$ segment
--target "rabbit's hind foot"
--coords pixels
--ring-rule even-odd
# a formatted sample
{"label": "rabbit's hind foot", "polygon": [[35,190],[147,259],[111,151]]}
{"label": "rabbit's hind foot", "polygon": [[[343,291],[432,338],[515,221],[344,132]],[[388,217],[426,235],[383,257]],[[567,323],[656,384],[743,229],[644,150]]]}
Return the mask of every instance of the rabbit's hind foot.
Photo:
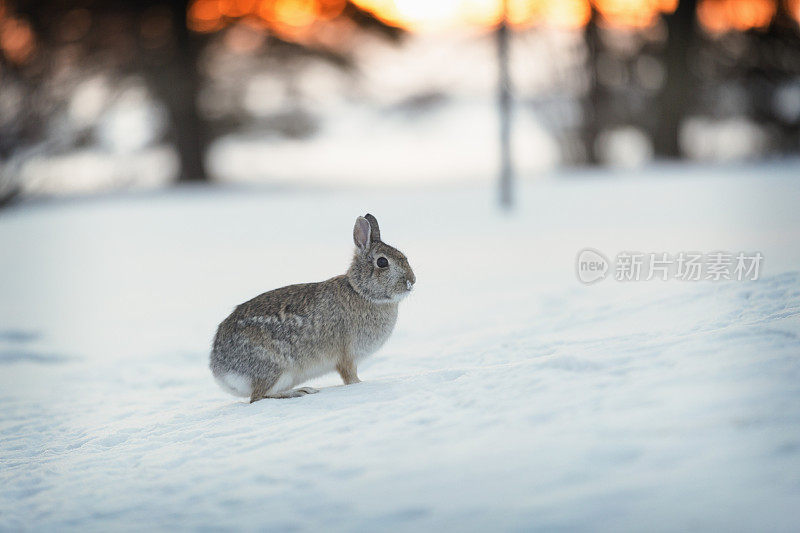
{"label": "rabbit's hind foot", "polygon": [[295,398],[311,394],[319,393],[319,390],[312,387],[302,387],[302,388],[266,393],[261,393],[257,387],[252,394],[250,399],[250,403],[263,399],[269,398],[274,399],[280,399]]}

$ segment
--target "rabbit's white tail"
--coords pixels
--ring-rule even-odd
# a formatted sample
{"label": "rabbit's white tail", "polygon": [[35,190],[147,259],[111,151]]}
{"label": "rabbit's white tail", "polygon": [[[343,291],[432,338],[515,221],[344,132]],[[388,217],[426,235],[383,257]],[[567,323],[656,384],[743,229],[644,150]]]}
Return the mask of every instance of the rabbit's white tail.
{"label": "rabbit's white tail", "polygon": [[249,397],[252,392],[252,381],[250,377],[236,372],[228,372],[221,375],[214,375],[215,379],[220,386],[222,388],[233,395],[243,397]]}

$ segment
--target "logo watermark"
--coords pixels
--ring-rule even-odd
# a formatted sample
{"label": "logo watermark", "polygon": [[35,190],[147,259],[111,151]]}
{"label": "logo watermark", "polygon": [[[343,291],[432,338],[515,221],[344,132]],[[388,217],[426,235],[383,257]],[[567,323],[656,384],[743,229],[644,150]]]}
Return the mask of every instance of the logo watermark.
{"label": "logo watermark", "polygon": [[630,251],[621,252],[616,255],[613,262],[600,252],[592,248],[586,248],[579,251],[576,258],[576,273],[578,280],[585,284],[592,284],[609,277],[619,281],[650,281],[654,280],[705,281],[718,281],[725,280],[748,281],[758,280],[764,256],[759,252],[733,252],[717,251],[708,253],[696,252],[680,252],[673,254],[662,252],[650,252],[646,253]]}
{"label": "logo watermark", "polygon": [[609,270],[609,260],[601,253],[595,249],[587,248],[579,251],[576,262],[576,270],[578,278],[582,283],[591,284],[600,281],[605,278]]}

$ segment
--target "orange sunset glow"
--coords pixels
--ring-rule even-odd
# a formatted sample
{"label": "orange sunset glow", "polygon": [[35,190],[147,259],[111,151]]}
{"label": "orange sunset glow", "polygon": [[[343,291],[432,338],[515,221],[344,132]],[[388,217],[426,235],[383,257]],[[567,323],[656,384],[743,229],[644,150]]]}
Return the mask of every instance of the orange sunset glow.
{"label": "orange sunset glow", "polygon": [[[508,17],[511,24],[518,26],[550,25],[558,27],[577,28],[584,26],[590,18],[593,4],[605,23],[612,26],[641,28],[651,26],[659,14],[675,11],[677,0],[573,0],[508,0]],[[422,0],[356,0],[357,5],[375,13],[386,22],[412,30],[420,30],[460,25],[495,26],[501,19],[502,2],[495,0],[450,0],[436,3],[436,9],[431,9],[431,3]]]}
{"label": "orange sunset glow", "polygon": [[[266,25],[284,36],[301,36],[313,30],[315,24],[336,18],[345,7],[345,0],[195,0],[190,7],[189,22],[192,29],[199,32],[214,32],[225,26],[230,20],[244,18],[249,21]],[[510,23],[518,27],[545,25],[567,28],[580,28],[588,22],[593,7],[600,16],[601,23],[616,28],[646,28],[652,26],[660,15],[673,12],[679,0],[508,0],[508,18]],[[502,14],[502,0],[352,0],[355,4],[388,24],[414,32],[460,27],[493,27],[500,21]],[[735,30],[740,31],[768,26],[777,9],[775,0],[701,0],[698,9],[698,20],[711,34]],[[800,18],[800,0],[788,0],[795,18]]]}
{"label": "orange sunset glow", "polygon": [[0,48],[8,59],[15,63],[21,63],[25,61],[33,51],[34,43],[34,35],[28,22],[22,19],[10,17],[5,19],[0,18]]}
{"label": "orange sunset glow", "polygon": [[776,4],[770,0],[750,0],[746,1],[724,0],[702,0],[698,6],[698,19],[707,30],[713,33],[722,33],[733,30],[743,31],[753,28],[765,28],[770,24],[777,10]]}

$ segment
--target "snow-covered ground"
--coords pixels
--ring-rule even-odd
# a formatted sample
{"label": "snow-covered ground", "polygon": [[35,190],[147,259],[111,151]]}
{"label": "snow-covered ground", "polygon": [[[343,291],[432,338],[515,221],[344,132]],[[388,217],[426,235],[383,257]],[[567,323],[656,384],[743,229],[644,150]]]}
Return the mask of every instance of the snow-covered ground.
{"label": "snow-covered ground", "polygon": [[[508,216],[495,210],[491,188],[306,192],[200,188],[133,196],[38,203],[0,211],[0,530],[236,529],[257,530],[495,530],[793,530],[800,521],[800,163],[731,169],[669,168],[616,177],[599,174],[564,175],[521,186],[518,211]],[[378,215],[384,239],[407,253],[419,279],[414,294],[401,305],[400,318],[391,341],[360,369],[361,384],[344,387],[334,375],[319,380],[319,395],[246,404],[220,391],[207,368],[208,348],[217,323],[238,303],[268,289],[294,282],[318,280],[343,272],[349,260],[353,219],[368,211]],[[605,252],[760,251],[764,256],[760,281],[621,283],[610,278],[587,287],[575,279],[575,256],[585,246]]]}

